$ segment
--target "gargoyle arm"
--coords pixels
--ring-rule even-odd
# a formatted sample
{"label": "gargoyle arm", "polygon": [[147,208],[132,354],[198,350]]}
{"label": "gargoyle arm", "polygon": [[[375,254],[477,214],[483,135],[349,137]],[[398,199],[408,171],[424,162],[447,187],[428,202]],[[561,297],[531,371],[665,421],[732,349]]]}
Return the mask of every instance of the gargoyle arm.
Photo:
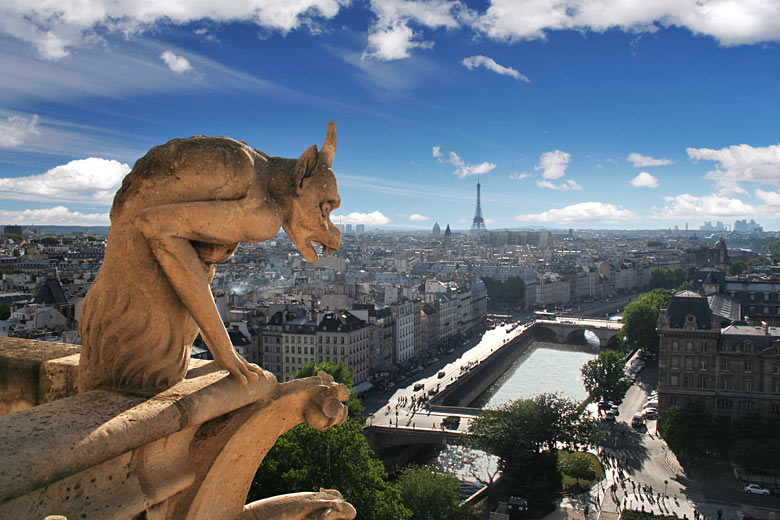
{"label": "gargoyle arm", "polygon": [[241,358],[235,351],[220,317],[209,286],[210,282],[203,265],[190,241],[197,241],[233,247],[237,242],[246,241],[255,242],[269,239],[277,233],[282,221],[281,212],[276,203],[266,197],[260,198],[248,196],[242,199],[229,201],[204,201],[173,204],[147,208],[140,213],[137,224],[172,287],[199,327],[206,344],[216,361],[244,384],[257,382],[261,369]]}

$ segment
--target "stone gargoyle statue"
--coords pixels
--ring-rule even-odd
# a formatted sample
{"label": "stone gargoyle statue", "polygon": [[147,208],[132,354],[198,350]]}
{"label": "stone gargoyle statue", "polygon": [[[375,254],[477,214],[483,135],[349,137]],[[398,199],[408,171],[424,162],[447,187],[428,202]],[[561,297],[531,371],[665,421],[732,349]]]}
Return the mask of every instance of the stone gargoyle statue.
{"label": "stone gargoyle statue", "polygon": [[[231,138],[199,136],[174,140],[153,148],[136,163],[116,193],[110,213],[111,223],[103,264],[82,305],[79,328],[82,343],[78,384],[81,393],[96,389],[154,393],[165,390],[184,380],[189,364],[192,343],[200,332],[217,365],[228,371],[232,379],[241,383],[234,388],[259,396],[257,402],[285,402],[284,424],[279,433],[302,421],[321,430],[344,422],[349,391],[326,374],[282,384],[273,375],[236,354],[209,289],[217,264],[231,257],[241,242],[260,242],[275,237],[281,226],[308,262],[316,261],[319,255],[311,243],[321,246],[325,255],[340,248],[340,231],[330,222],[330,212],[341,205],[336,180],[331,168],[336,149],[336,129],[331,121],[322,149],[313,144],[298,159],[275,158]],[[257,518],[353,518],[356,512],[335,490],[272,497],[255,504],[244,513]]]}

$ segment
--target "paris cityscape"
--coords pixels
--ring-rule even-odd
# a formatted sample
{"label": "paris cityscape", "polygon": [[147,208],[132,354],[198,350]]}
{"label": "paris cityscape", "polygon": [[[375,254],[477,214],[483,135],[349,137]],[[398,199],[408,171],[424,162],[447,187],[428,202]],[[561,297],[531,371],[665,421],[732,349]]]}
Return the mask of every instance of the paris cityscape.
{"label": "paris cityscape", "polygon": [[728,1],[470,0],[264,0],[143,3],[136,0],[62,0],[56,3],[0,2],[0,440],[0,518],[443,520],[778,520],[780,516],[780,126],[780,4],[775,0]]}

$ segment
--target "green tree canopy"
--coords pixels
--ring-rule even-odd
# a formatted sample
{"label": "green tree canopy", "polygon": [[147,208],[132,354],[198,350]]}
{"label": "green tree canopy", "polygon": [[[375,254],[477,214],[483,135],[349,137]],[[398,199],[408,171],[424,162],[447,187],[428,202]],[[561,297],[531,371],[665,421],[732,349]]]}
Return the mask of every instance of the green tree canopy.
{"label": "green tree canopy", "polygon": [[629,350],[637,348],[644,348],[653,352],[657,352],[659,340],[656,329],[659,311],[667,307],[670,299],[670,291],[663,289],[655,289],[650,292],[642,295],[635,301],[630,303],[625,307],[622,320],[623,325],[620,334],[624,346]]}
{"label": "green tree canopy", "polygon": [[[294,375],[294,378],[298,379],[317,375],[318,371],[324,371],[331,375],[336,382],[343,384],[351,391],[353,387],[352,379],[353,379],[352,373],[346,365],[342,362],[324,361],[326,362],[312,362],[304,364]],[[360,400],[355,394],[351,394],[349,399],[346,404],[347,405],[350,417],[359,417],[363,412],[364,408]]]}
{"label": "green tree canopy", "polygon": [[730,268],[732,275],[738,275],[744,273],[747,268],[747,263],[741,260],[733,261]]}
{"label": "green tree canopy", "polygon": [[452,474],[438,471],[426,466],[416,466],[412,465],[402,470],[398,476],[396,484],[400,492],[404,506],[411,511],[413,519],[436,520],[476,520],[478,516],[470,505],[460,506],[460,485],[458,479]]}
{"label": "green tree canopy", "polygon": [[521,304],[524,300],[526,287],[522,279],[518,277],[509,277],[504,282],[489,277],[481,278],[485,286],[492,306],[505,304],[511,307],[515,307]]}
{"label": "green tree canopy", "polygon": [[713,420],[712,415],[705,410],[703,404],[698,400],[687,403],[683,406],[671,406],[666,412],[666,417],[662,431],[662,436],[674,453],[684,459],[693,460],[703,458],[711,444],[712,424]]}
{"label": "green tree canopy", "polygon": [[[268,497],[287,493],[318,490],[320,487],[339,490],[347,501],[357,508],[361,519],[377,520],[412,519],[411,512],[403,505],[398,487],[388,482],[382,462],[376,459],[362,432],[363,420],[352,415],[354,409],[363,407],[353,395],[348,402],[350,415],[343,425],[330,428],[325,431],[318,431],[305,424],[298,425],[282,436],[268,453],[258,469],[249,492],[248,501],[253,501]],[[295,377],[303,377],[316,374],[318,370],[324,370],[334,376],[335,381],[351,386],[352,374],[339,363],[313,363],[302,368]]]}
{"label": "green tree canopy", "polygon": [[2,321],[7,320],[10,316],[11,312],[11,308],[9,304],[5,302],[0,302],[0,321]]}
{"label": "green tree canopy", "polygon": [[554,452],[559,444],[572,445],[586,442],[593,424],[585,417],[575,402],[554,394],[541,394],[532,399],[520,399],[504,405],[496,410],[485,410],[471,422],[469,431],[471,434],[470,441],[474,446],[498,457],[501,461],[502,469],[518,480],[523,480],[522,476],[534,463],[536,458],[545,450]]}
{"label": "green tree canopy", "polygon": [[625,363],[620,352],[613,350],[604,350],[597,357],[586,362],[581,369],[584,385],[590,396],[595,401],[605,400],[620,403],[632,384],[625,376]]}

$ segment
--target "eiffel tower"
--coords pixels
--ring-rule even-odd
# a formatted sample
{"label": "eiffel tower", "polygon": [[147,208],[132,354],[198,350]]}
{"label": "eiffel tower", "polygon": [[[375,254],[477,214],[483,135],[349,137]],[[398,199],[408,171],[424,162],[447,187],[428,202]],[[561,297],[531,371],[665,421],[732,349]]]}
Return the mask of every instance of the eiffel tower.
{"label": "eiffel tower", "polygon": [[487,231],[484,220],[482,214],[480,198],[480,184],[478,180],[477,185],[477,191],[476,208],[470,232],[473,234]]}

